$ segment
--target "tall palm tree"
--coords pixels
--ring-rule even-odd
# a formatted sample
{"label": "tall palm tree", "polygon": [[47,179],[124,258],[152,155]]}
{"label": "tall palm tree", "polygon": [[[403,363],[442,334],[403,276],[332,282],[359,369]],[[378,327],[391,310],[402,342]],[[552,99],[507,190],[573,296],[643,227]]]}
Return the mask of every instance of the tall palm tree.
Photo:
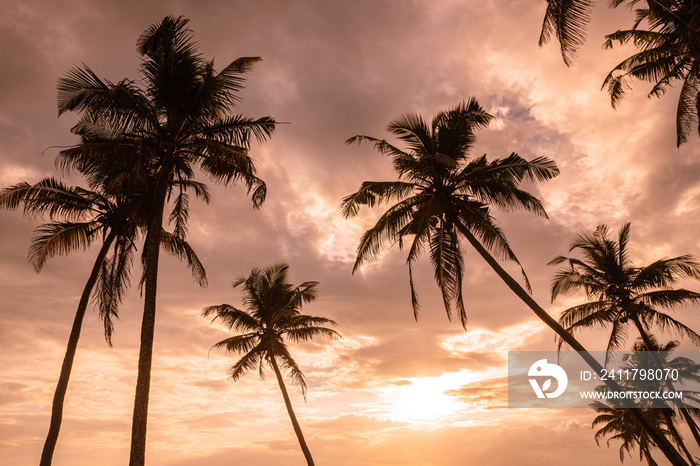
{"label": "tall palm tree", "polygon": [[[560,315],[560,322],[570,334],[582,329],[594,327],[612,327],[606,351],[623,349],[628,327],[633,324],[647,348],[653,348],[655,344],[649,331],[653,325],[661,330],[671,330],[688,337],[696,344],[700,344],[700,335],[658,308],[672,310],[700,300],[700,294],[686,289],[672,289],[673,285],[683,278],[700,278],[700,266],[691,255],[657,260],[644,267],[635,267],[629,257],[628,246],[630,231],[630,223],[626,223],[620,230],[617,241],[610,239],[607,225],[601,225],[591,234],[576,235],[569,252],[579,252],[583,258],[558,256],[549,263],[553,265],[563,264],[554,277],[552,284],[552,302],[561,294],[581,295],[590,301],[567,309]],[[682,413],[690,427],[696,441],[700,446],[700,430],[686,409],[681,409]]]}
{"label": "tall palm tree", "polygon": [[[79,125],[106,128],[115,136],[112,140],[72,151],[64,151],[65,163],[79,165],[85,170],[96,167],[90,162],[97,155],[109,157],[116,144],[124,150],[129,149],[139,157],[139,167],[148,183],[149,198],[146,242],[144,308],[132,431],[130,466],[144,465],[145,460],[146,432],[155,322],[160,233],[162,229],[165,206],[168,196],[179,181],[192,181],[197,168],[224,185],[241,180],[246,185],[256,208],[264,201],[267,186],[256,175],[254,163],[248,152],[251,135],[262,141],[270,137],[276,123],[270,116],[254,119],[231,113],[239,99],[237,92],[243,88],[244,74],[260,59],[255,57],[239,58],[216,73],[213,62],[202,59],[186,18],[168,16],[145,31],[137,41],[137,50],[142,59],[139,83],[126,79],[116,83],[102,80],[86,66],[76,68],[59,81],[59,112],[76,111],[83,115]],[[184,198],[179,195],[175,200],[175,210]],[[183,228],[187,217],[177,216]]]}
{"label": "tall palm tree", "polygon": [[54,394],[49,429],[42,453],[40,465],[46,466],[51,464],[62,421],[64,402],[84,317],[93,289],[97,286],[96,297],[101,317],[104,323],[105,337],[110,347],[113,328],[113,318],[117,313],[117,307],[121,300],[128,281],[130,259],[136,233],[136,226],[126,207],[125,199],[112,199],[99,192],[68,186],[52,178],[47,178],[33,185],[24,182],[0,191],[0,207],[15,209],[22,205],[26,214],[32,216],[44,213],[63,218],[42,225],[37,228],[30,247],[30,259],[38,273],[49,258],[57,254],[67,254],[73,251],[87,249],[93,241],[101,240],[102,244],[80,298],[72,326],[60,374]]}
{"label": "tall palm tree", "polygon": [[306,385],[303,374],[288,350],[285,340],[298,341],[307,341],[319,336],[326,336],[332,339],[341,337],[336,331],[323,326],[328,324],[335,325],[331,319],[300,314],[300,310],[303,304],[313,301],[318,297],[317,282],[309,281],[295,287],[287,281],[289,265],[285,264],[276,264],[263,270],[254,269],[248,277],[241,277],[233,283],[233,288],[243,286],[242,293],[245,310],[238,309],[228,304],[206,307],[202,312],[205,317],[213,316],[229,328],[240,333],[217,343],[212,348],[223,348],[230,352],[244,354],[231,368],[230,377],[235,381],[257,368],[262,379],[265,365],[269,365],[273,369],[295,432],[308,465],[314,465],[313,460],[292,407],[280,367],[287,372],[288,377],[299,387],[306,399]]}
{"label": "tall palm tree", "polygon": [[[579,342],[540,306],[521,285],[502,268],[496,258],[518,262],[505,236],[490,213],[492,205],[504,210],[523,209],[546,218],[546,213],[539,199],[519,187],[526,180],[534,183],[551,179],[559,173],[555,163],[544,156],[528,161],[514,153],[503,159],[487,160],[485,156],[470,158],[470,152],[476,140],[475,131],[487,126],[492,117],[472,98],[448,110],[438,113],[429,125],[421,116],[413,114],[404,115],[388,124],[388,130],[408,147],[404,150],[382,139],[359,135],[349,139],[348,143],[370,142],[380,153],[392,157],[394,168],[400,177],[398,181],[365,181],[358,191],[344,198],[340,204],[345,217],[355,216],[363,205],[371,207],[380,203],[395,202],[361,238],[353,271],[369,260],[375,259],[381,250],[396,242],[402,249],[407,238],[412,237],[407,258],[412,303],[415,317],[419,309],[419,302],[413,286],[412,264],[427,248],[448,317],[454,305],[458,311],[462,325],[466,327],[467,318],[462,297],[463,255],[459,239],[465,238],[514,293],[548,326],[577,351],[599,375],[603,369]],[[678,453],[658,432],[653,432],[668,455],[679,460],[679,464],[686,464]]]}
{"label": "tall palm tree", "polygon": [[[129,280],[131,259],[139,226],[134,210],[137,201],[134,190],[126,190],[124,194],[117,196],[67,185],[53,178],[46,178],[33,185],[23,182],[0,191],[0,207],[16,209],[22,206],[25,214],[32,217],[44,214],[51,216],[53,220],[37,227],[30,248],[29,258],[38,273],[51,257],[85,249],[95,241],[101,239],[102,243],[79,301],[54,395],[49,429],[39,465],[46,466],[51,464],[62,422],[64,402],[85,314],[91,295],[95,298],[100,317],[104,324],[105,339],[110,346],[114,328],[113,321],[124,296]],[[184,240],[169,233],[163,232],[162,246],[168,251],[186,260],[201,285],[206,284],[206,275],[193,250]]]}
{"label": "tall palm tree", "polygon": [[[645,8],[636,8],[636,19],[631,29],[621,30],[606,36],[605,47],[612,48],[614,43],[620,44],[633,43],[639,51],[621,62],[609,73],[604,82],[603,87],[607,87],[614,108],[619,104],[629,86],[627,82],[631,77],[654,84],[647,97],[663,95],[668,87],[675,82],[681,82],[681,90],[676,113],[677,147],[687,141],[688,135],[696,128],[700,134],[700,120],[698,116],[698,100],[700,80],[700,0],[649,0]],[[614,0],[613,3],[620,4],[622,0]]]}

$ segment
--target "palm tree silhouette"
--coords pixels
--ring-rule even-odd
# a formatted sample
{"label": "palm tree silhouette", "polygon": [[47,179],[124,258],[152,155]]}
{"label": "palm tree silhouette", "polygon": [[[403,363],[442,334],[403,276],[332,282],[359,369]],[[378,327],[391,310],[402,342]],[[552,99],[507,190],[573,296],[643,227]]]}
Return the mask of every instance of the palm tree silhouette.
{"label": "palm tree silhouette", "polygon": [[93,162],[96,158],[109,159],[116,146],[136,154],[148,195],[144,295],[144,308],[132,431],[130,466],[143,465],[145,460],[146,432],[155,322],[159,249],[165,206],[170,192],[180,192],[175,199],[171,219],[175,221],[177,236],[184,234],[187,217],[177,213],[188,204],[181,182],[187,182],[198,194],[203,185],[194,185],[195,168],[202,171],[214,181],[226,185],[240,180],[246,185],[256,208],[264,201],[267,186],[256,175],[254,163],[248,152],[251,136],[263,141],[270,137],[276,123],[270,116],[254,119],[231,113],[239,99],[237,92],[243,88],[244,75],[260,58],[241,57],[216,73],[213,62],[202,59],[186,18],[168,16],[145,31],[138,40],[137,49],[142,59],[140,83],[125,79],[117,83],[102,80],[86,66],[75,68],[59,81],[59,112],[76,111],[83,115],[79,124],[82,128],[96,127],[113,136],[110,140],[63,152],[63,163],[80,167],[85,172],[100,170],[101,161]]}
{"label": "palm tree silhouette", "polygon": [[113,328],[113,319],[128,283],[129,269],[137,227],[129,211],[128,200],[123,197],[111,198],[102,193],[81,188],[68,186],[52,178],[47,178],[33,185],[22,183],[3,189],[0,193],[0,207],[15,209],[22,205],[25,213],[30,216],[45,214],[62,217],[61,221],[55,220],[38,227],[32,240],[29,257],[38,273],[47,260],[57,254],[67,254],[74,251],[87,249],[93,241],[101,239],[102,243],[80,298],[74,319],[53,400],[50,425],[39,465],[44,466],[51,464],[62,421],[63,406],[84,317],[93,289],[97,286],[96,297],[100,315],[104,323],[105,337],[110,347]]}
{"label": "palm tree silhouette", "polygon": [[[51,465],[62,421],[64,402],[86,310],[93,291],[100,317],[104,324],[105,339],[110,346],[114,328],[113,319],[118,313],[118,307],[122,301],[129,283],[131,259],[137,234],[141,227],[135,208],[139,202],[133,184],[120,195],[107,194],[99,186],[97,191],[67,185],[53,178],[46,178],[33,185],[23,182],[0,191],[0,207],[15,209],[22,206],[26,216],[50,215],[53,220],[37,227],[30,247],[29,258],[38,273],[51,257],[89,248],[94,241],[101,239],[102,243],[80,298],[74,319],[52,404],[52,411],[49,429],[40,460],[40,466]],[[162,231],[162,247],[167,251],[187,261],[195,277],[203,287],[206,283],[206,274],[194,252],[187,242],[173,234]]]}
{"label": "palm tree silhouette", "polygon": [[301,388],[302,393],[306,399],[306,385],[303,374],[287,348],[285,340],[298,341],[307,341],[319,336],[334,338],[341,337],[336,331],[322,326],[327,324],[336,325],[331,319],[300,314],[300,310],[303,304],[311,302],[317,298],[317,282],[309,281],[295,287],[287,281],[289,265],[285,264],[276,264],[263,270],[254,269],[248,277],[241,277],[233,283],[233,288],[243,286],[242,293],[245,310],[238,309],[228,304],[206,307],[203,311],[203,316],[208,317],[212,315],[230,329],[241,333],[214,344],[212,348],[223,348],[232,353],[243,353],[242,357],[231,367],[230,376],[235,381],[251,371],[257,369],[262,379],[266,363],[273,369],[295,432],[308,465],[314,465],[313,460],[292,407],[280,368],[285,371],[290,379]]}
{"label": "palm tree silhouette", "polygon": [[[604,48],[612,48],[615,42],[621,45],[632,43],[639,51],[621,62],[609,73],[603,84],[603,88],[607,87],[613,108],[618,105],[629,88],[628,82],[630,77],[655,84],[647,96],[660,97],[673,82],[682,82],[676,116],[677,146],[683,145],[696,124],[700,130],[697,101],[700,82],[700,5],[696,0],[650,0],[644,2],[644,7],[635,9],[635,20],[632,27],[605,36]],[[594,4],[593,0],[548,0],[539,42],[540,46],[549,42],[553,36],[559,41],[562,57],[567,66],[571,65],[574,54],[585,41],[587,27]],[[623,4],[631,10],[641,0],[610,0],[609,8],[616,8]]]}
{"label": "palm tree silhouette", "polygon": [[700,344],[700,336],[695,331],[658,309],[674,310],[700,300],[700,294],[689,290],[671,288],[682,278],[700,278],[700,266],[690,254],[667,259],[660,259],[644,267],[635,267],[629,258],[628,246],[630,231],[630,222],[621,227],[617,241],[612,240],[607,225],[601,225],[591,234],[583,234],[575,236],[569,253],[579,252],[582,258],[558,256],[548,264],[553,265],[563,264],[553,278],[551,290],[552,301],[561,295],[585,296],[589,301],[564,310],[560,317],[560,323],[565,326],[567,331],[572,333],[585,328],[611,326],[611,334],[608,343],[607,351],[621,349],[624,345],[628,326],[633,324],[645,343],[651,347],[649,336],[650,327],[654,326],[662,330],[671,330],[688,337],[696,344]]}
{"label": "palm tree silhouette", "polygon": [[[700,265],[690,255],[658,260],[644,267],[635,267],[630,260],[627,248],[630,234],[630,223],[626,223],[620,230],[617,242],[610,239],[608,226],[601,225],[591,234],[576,235],[569,252],[580,251],[582,258],[559,256],[551,261],[550,265],[565,264],[555,274],[552,284],[552,302],[561,294],[582,295],[591,301],[563,310],[559,321],[570,332],[593,327],[612,327],[607,352],[623,348],[627,334],[627,327],[631,324],[636,328],[644,345],[649,349],[657,346],[649,332],[652,325],[662,330],[671,330],[688,337],[696,344],[700,344],[700,335],[658,308],[673,310],[700,299],[700,293],[671,287],[682,278],[700,278]],[[700,446],[700,431],[696,423],[686,409],[682,408],[681,412],[685,418],[696,441]],[[658,367],[664,367],[659,361]]]}
{"label": "palm tree silhouette", "polygon": [[[586,351],[584,347],[537,303],[529,294],[529,284],[523,270],[527,291],[503,269],[496,258],[510,260],[519,263],[506,238],[491,214],[492,205],[504,210],[523,209],[546,218],[546,213],[539,199],[519,187],[523,181],[537,182],[550,180],[559,173],[556,163],[544,156],[528,161],[514,153],[503,159],[488,161],[485,156],[470,159],[470,152],[476,140],[475,131],[487,126],[491,118],[473,97],[449,110],[438,113],[429,125],[420,115],[407,114],[391,122],[387,129],[407,146],[406,152],[385,140],[359,135],[349,139],[347,143],[369,142],[379,152],[392,158],[394,168],[400,177],[398,181],[365,181],[358,191],[340,201],[344,217],[355,216],[363,205],[370,207],[383,203],[395,202],[361,238],[353,273],[364,263],[377,257],[381,250],[395,243],[402,249],[407,237],[413,237],[407,259],[414,317],[418,315],[419,303],[413,286],[412,265],[424,250],[428,250],[436,281],[441,291],[446,312],[450,318],[453,304],[457,309],[462,325],[466,327],[467,319],[462,296],[463,256],[459,237],[464,237],[513,292],[548,326],[564,341],[578,351],[592,369],[601,374],[602,366]],[[682,464],[686,464],[677,451],[652,427],[651,433],[667,455]],[[645,420],[640,413],[633,412],[642,424]]]}
{"label": "palm tree silhouette", "polygon": [[[639,447],[639,457],[640,461],[645,459],[649,466],[659,466],[652,456],[655,445],[648,432],[631,413],[629,409],[611,407],[601,402],[593,402],[592,407],[599,413],[592,422],[592,427],[602,426],[596,432],[594,438],[598,446],[603,438],[610,436],[607,442],[609,448],[611,440],[621,440],[621,444],[619,449],[620,461],[624,462],[625,454],[631,455],[635,449]],[[664,420],[659,409],[648,408],[643,410],[646,418],[650,420],[659,431],[668,436],[670,432],[664,427]]]}
{"label": "palm tree silhouette", "polygon": [[[650,466],[657,464],[651,455],[656,446],[645,428],[624,409],[613,401],[608,404],[597,401],[590,405],[600,414],[594,419],[592,426],[604,425],[595,433],[596,444],[604,437],[610,435],[607,444],[614,439],[622,441],[619,451],[622,462],[626,453],[631,454],[635,448],[639,448],[640,461],[644,458]],[[633,354],[624,356],[620,369],[636,370],[655,369],[660,367],[678,371],[678,385],[690,381],[697,382],[700,378],[700,365],[685,357],[676,357],[670,360],[670,352],[678,348],[678,342],[674,341],[661,345],[657,342],[654,336],[650,335],[646,344],[641,337],[633,345]],[[696,461],[685,446],[676,426],[676,414],[672,408],[658,408],[662,400],[649,400],[639,399],[637,403],[638,409],[643,411],[653,424],[683,450],[692,465]],[[670,380],[665,384],[660,380],[635,378],[631,379],[622,378],[621,383],[625,390],[653,392],[666,388],[670,391],[678,390]],[[681,405],[674,408],[687,411],[698,417],[698,409],[685,407]],[[694,398],[695,393],[684,390],[684,398]],[[602,390],[606,386],[601,386],[597,389]]]}
{"label": "palm tree silhouette", "polygon": [[[631,78],[650,82],[654,85],[647,97],[659,97],[665,93],[667,87],[678,81],[682,84],[676,113],[677,147],[687,141],[687,136],[696,128],[700,133],[700,123],[697,104],[700,80],[700,3],[695,0],[665,0],[663,1],[648,1],[647,7],[635,9],[636,17],[633,27],[607,35],[604,47],[611,48],[615,42],[621,45],[633,43],[639,51],[621,62],[609,73],[604,82],[603,87],[607,86],[613,108],[618,105],[629,86],[626,82]],[[646,29],[639,26],[646,24]],[[622,3],[618,0],[614,3]]]}
{"label": "palm tree silhouette", "polygon": [[383,140],[359,135],[349,139],[346,143],[369,141],[381,154],[390,155],[400,180],[383,182],[369,181],[362,183],[361,188],[341,201],[344,217],[356,216],[361,205],[373,206],[384,202],[397,201],[360,240],[353,272],[369,261],[375,259],[383,248],[397,242],[402,249],[406,237],[413,236],[407,259],[414,317],[418,315],[419,303],[412,279],[412,264],[427,247],[448,318],[452,316],[453,304],[457,310],[462,325],[466,328],[467,318],[462,295],[463,256],[459,240],[461,234],[489,261],[493,261],[492,255],[519,263],[506,238],[490,213],[490,203],[506,210],[521,208],[547,218],[540,200],[518,187],[523,180],[546,181],[556,176],[559,172],[554,162],[544,157],[539,157],[530,162],[513,153],[507,158],[488,161],[484,155],[470,160],[469,153],[476,141],[475,130],[486,127],[491,119],[475,99],[471,99],[434,117],[431,127],[418,115],[405,115],[390,123],[387,130],[407,144],[408,151],[404,151]]}

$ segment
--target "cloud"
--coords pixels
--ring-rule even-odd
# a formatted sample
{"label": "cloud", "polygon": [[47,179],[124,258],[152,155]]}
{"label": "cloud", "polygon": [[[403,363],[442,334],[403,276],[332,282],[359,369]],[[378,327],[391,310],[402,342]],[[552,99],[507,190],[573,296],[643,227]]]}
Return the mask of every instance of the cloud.
{"label": "cloud", "polygon": [[[292,283],[319,280],[320,297],[304,311],[336,320],[344,340],[289,345],[308,379],[308,402],[292,387],[292,401],[319,464],[434,465],[517,464],[614,464],[618,452],[595,446],[589,423],[594,415],[585,411],[502,409],[505,351],[555,349],[553,333],[538,321],[473,250],[466,247],[464,291],[469,320],[467,331],[447,319],[427,257],[419,262],[414,273],[423,308],[416,322],[412,315],[405,255],[396,245],[352,275],[356,243],[382,212],[382,207],[364,210],[355,218],[343,219],[337,203],[367,180],[395,180],[390,161],[367,146],[347,146],[344,141],[357,133],[387,138],[386,123],[405,113],[421,113],[426,119],[472,95],[496,117],[492,126],[480,132],[474,154],[497,158],[516,152],[529,159],[542,155],[555,159],[562,173],[554,180],[530,189],[543,199],[550,220],[516,212],[493,211],[533,283],[533,297],[554,316],[574,301],[559,299],[550,305],[549,286],[554,269],[545,263],[567,250],[573,235],[607,222],[613,228],[632,220],[632,255],[639,263],[697,251],[698,147],[692,142],[676,150],[673,123],[676,94],[648,101],[643,83],[614,112],[600,86],[605,75],[629,50],[600,51],[599,39],[630,15],[596,10],[588,41],[571,68],[564,67],[555,44],[540,49],[536,44],[543,13],[542,1],[502,2],[294,2],[96,1],[62,0],[49,5],[38,2],[4,4],[0,40],[8,45],[0,75],[0,183],[4,186],[56,175],[81,185],[80,175],[57,173],[52,161],[59,148],[77,141],[69,132],[77,115],[56,116],[55,81],[81,62],[109,80],[138,79],[137,37],[147,26],[167,14],[188,16],[203,54],[219,69],[239,56],[263,57],[248,76],[238,111],[247,116],[273,115],[280,123],[271,140],[250,150],[270,191],[262,209],[254,210],[243,186],[211,186],[212,204],[192,203],[189,239],[208,271],[209,287],[199,288],[183,264],[170,257],[162,257],[149,426],[149,465],[242,464],[304,464],[274,377],[260,381],[255,373],[233,384],[226,376],[235,356],[207,350],[229,333],[200,316],[203,306],[241,302],[231,283],[236,277],[278,261],[289,262]],[[32,230],[42,219],[26,220],[18,211],[0,213],[0,338],[2,342],[0,388],[0,452],[13,464],[36,464],[48,421],[49,407],[76,305],[97,251],[53,258],[38,275],[25,260]],[[139,340],[141,299],[136,283],[141,270],[136,263],[129,297],[121,308],[112,350],[106,347],[98,318],[90,311],[84,323],[55,464],[122,464],[126,461]],[[440,402],[411,419],[411,395]],[[606,334],[590,331],[582,340],[594,349],[604,348]],[[695,329],[700,325],[695,309],[682,309],[675,316]],[[511,263],[503,266],[520,281],[519,268]]]}

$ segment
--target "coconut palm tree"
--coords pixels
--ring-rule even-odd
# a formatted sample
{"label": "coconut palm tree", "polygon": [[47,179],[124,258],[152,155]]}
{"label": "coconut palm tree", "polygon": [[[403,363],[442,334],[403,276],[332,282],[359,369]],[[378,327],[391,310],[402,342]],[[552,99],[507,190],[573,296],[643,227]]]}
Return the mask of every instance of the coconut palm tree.
{"label": "coconut palm tree", "polygon": [[[53,178],[46,178],[33,185],[23,182],[0,191],[0,207],[15,209],[22,206],[25,214],[30,217],[47,214],[55,220],[37,227],[30,248],[29,257],[37,272],[41,271],[47,260],[54,256],[86,249],[95,241],[102,240],[101,246],[81,295],[72,326],[53,400],[49,431],[43,448],[40,466],[51,464],[62,421],[64,402],[85,314],[91,295],[94,295],[100,318],[104,324],[105,339],[110,346],[114,328],[113,321],[128,286],[131,260],[139,227],[135,214],[136,196],[134,190],[125,190],[125,194],[116,196],[67,185]],[[195,253],[184,240],[164,231],[161,246],[169,252],[186,259],[197,280],[204,286],[206,282],[206,275]]]}
{"label": "coconut palm tree", "polygon": [[[643,7],[635,9],[635,20],[631,28],[617,31],[605,37],[604,48],[612,48],[614,43],[622,44],[631,43],[640,51],[621,62],[609,73],[603,84],[610,94],[613,108],[618,105],[629,88],[628,82],[630,78],[651,82],[653,86],[648,96],[660,97],[675,82],[681,82],[681,91],[676,113],[677,145],[684,143],[696,124],[700,133],[700,122],[697,103],[700,79],[700,3],[696,0],[610,0],[608,4],[611,9],[623,5],[631,9],[642,2]],[[567,65],[571,65],[574,54],[586,40],[586,30],[594,3],[590,0],[548,0],[539,43],[540,47],[549,42],[554,35],[559,42],[563,60]]]}
{"label": "coconut palm tree", "polygon": [[[612,407],[600,402],[595,402],[591,406],[599,413],[592,423],[592,427],[602,426],[596,432],[594,437],[596,444],[600,446],[600,440],[608,436],[607,445],[610,446],[611,440],[621,440],[621,444],[619,449],[620,461],[623,462],[626,454],[630,455],[638,447],[640,461],[645,460],[649,466],[658,466],[652,455],[655,445],[648,432],[631,414],[632,410]],[[645,409],[644,413],[647,419],[653,421],[656,428],[666,435],[670,435],[669,431],[664,428],[664,421],[658,409]]]}
{"label": "coconut palm tree", "polygon": [[634,326],[645,343],[651,348],[650,331],[652,326],[664,331],[672,331],[689,338],[696,344],[700,344],[700,336],[693,330],[659,309],[674,310],[700,300],[700,294],[689,290],[671,288],[680,280],[686,278],[700,278],[700,266],[690,254],[667,259],[659,259],[644,267],[635,267],[629,257],[628,246],[630,231],[630,222],[621,227],[617,241],[610,238],[609,228],[602,224],[591,234],[581,234],[574,237],[569,253],[579,252],[581,257],[558,256],[548,264],[553,265],[564,265],[555,273],[551,288],[552,302],[560,295],[583,296],[590,301],[564,310],[559,319],[568,332],[574,333],[579,330],[594,327],[612,327],[607,347],[608,351],[620,349],[624,346],[628,326]]}
{"label": "coconut palm tree", "polygon": [[[619,451],[622,462],[626,453],[630,455],[635,448],[639,448],[640,461],[644,458],[650,466],[657,465],[651,454],[657,446],[638,421],[629,415],[629,411],[614,403],[606,404],[596,401],[591,405],[599,414],[592,423],[593,427],[603,425],[595,434],[596,443],[599,444],[600,439],[610,434],[608,447],[613,439],[622,440]],[[649,343],[653,346],[648,346],[640,337],[634,345],[632,354],[624,356],[623,363],[619,366],[623,370],[641,370],[660,367],[677,370],[679,375],[679,383],[699,380],[700,366],[690,359],[683,357],[670,358],[670,352],[677,348],[679,342],[671,341],[664,345],[658,344],[655,338],[649,335]],[[685,453],[691,464],[695,464],[695,460],[684,444],[676,425],[676,414],[672,408],[659,408],[658,404],[663,400],[641,400],[637,402],[639,409],[644,411],[649,419]],[[621,385],[627,390],[648,392],[662,390],[661,381],[635,378],[621,380]],[[698,417],[698,409],[675,406],[676,409],[685,410]],[[668,381],[666,389],[672,391],[678,390]],[[685,389],[683,398],[690,398],[694,396]],[[606,386],[599,386],[598,390],[603,390]]]}
{"label": "coconut palm tree", "polygon": [[[269,117],[255,119],[233,114],[244,82],[244,74],[260,59],[255,57],[239,58],[215,73],[213,61],[205,61],[199,52],[186,18],[168,16],[145,31],[137,41],[137,49],[142,60],[139,83],[126,79],[117,83],[101,80],[87,65],[76,68],[58,82],[59,114],[69,111],[79,112],[82,116],[77,128],[98,127],[115,136],[108,141],[63,152],[64,163],[81,167],[84,172],[101,164],[92,162],[97,156],[109,158],[115,146],[138,155],[138,167],[147,183],[148,196],[144,296],[144,308],[132,431],[130,466],[143,465],[145,461],[146,432],[155,321],[159,249],[165,206],[169,193],[174,192],[177,182],[193,181],[197,168],[213,180],[226,185],[240,180],[246,185],[256,208],[264,201],[267,186],[256,175],[254,163],[248,152],[251,136],[261,141],[267,139],[275,128],[275,121]],[[176,211],[185,198],[178,196],[174,201]],[[175,216],[186,222],[186,217]]]}
{"label": "coconut palm tree", "polygon": [[59,222],[55,220],[37,227],[31,243],[29,257],[38,273],[47,260],[57,254],[67,254],[74,251],[87,249],[96,239],[102,243],[80,298],[74,319],[53,400],[49,431],[43,448],[40,466],[51,464],[62,421],[64,402],[85,313],[94,288],[101,319],[104,323],[105,337],[110,347],[113,328],[113,317],[117,315],[117,307],[123,296],[128,280],[130,260],[136,233],[136,226],[123,199],[111,199],[102,193],[69,186],[52,178],[47,178],[33,185],[24,182],[0,191],[0,207],[15,209],[22,205],[26,215],[33,216],[43,214],[63,217]]}
{"label": "coconut palm tree", "polygon": [[[607,87],[613,108],[618,105],[629,87],[628,82],[630,78],[651,82],[653,86],[647,97],[660,97],[676,81],[682,85],[676,113],[677,147],[686,142],[689,135],[696,127],[700,134],[700,121],[698,117],[698,96],[700,81],[700,0],[649,0],[645,8],[636,8],[636,19],[632,28],[607,35],[604,47],[612,48],[614,43],[620,44],[633,43],[639,51],[621,62],[611,70],[604,82],[603,87]],[[620,4],[622,0],[614,0],[613,3]]]}
{"label": "coconut palm tree", "polygon": [[[611,240],[607,225],[601,225],[591,234],[576,235],[569,252],[580,252],[583,258],[558,256],[549,263],[553,265],[563,264],[554,277],[552,284],[552,301],[563,294],[583,296],[590,301],[564,310],[560,317],[560,322],[570,334],[582,329],[594,327],[612,328],[607,347],[607,352],[623,348],[629,325],[634,326],[648,349],[655,346],[650,333],[651,326],[666,331],[670,330],[689,338],[696,344],[700,344],[700,335],[666,313],[662,312],[658,308],[672,310],[700,300],[700,294],[689,290],[671,288],[682,278],[700,278],[700,266],[691,255],[658,260],[644,267],[635,267],[629,258],[628,245],[631,225],[627,222],[620,230],[617,241]],[[696,440],[700,446],[700,430],[687,410],[681,410]]]}
{"label": "coconut palm tree", "polygon": [[340,204],[345,218],[358,214],[361,205],[373,206],[383,202],[397,201],[360,240],[353,273],[365,263],[376,258],[382,249],[396,241],[402,249],[406,237],[413,237],[407,259],[413,311],[417,319],[420,306],[412,278],[412,265],[427,247],[435,273],[435,279],[441,291],[447,316],[451,319],[454,306],[465,329],[467,318],[462,295],[463,255],[459,236],[466,238],[482,254],[493,260],[492,255],[519,263],[505,236],[491,215],[491,204],[505,210],[524,209],[546,218],[545,211],[539,199],[518,187],[523,180],[546,181],[560,173],[554,162],[542,156],[528,162],[514,152],[506,158],[488,161],[486,156],[470,158],[470,152],[476,140],[475,131],[487,126],[492,117],[475,100],[471,99],[437,115],[429,126],[420,115],[405,115],[389,123],[388,130],[408,146],[407,152],[383,140],[361,135],[348,139],[347,143],[370,142],[381,154],[392,156],[394,168],[399,175],[399,181],[364,182],[358,191],[344,198]]}
{"label": "coconut palm tree", "polygon": [[[546,213],[539,199],[519,187],[524,180],[534,183],[551,179],[559,173],[556,163],[544,156],[528,161],[514,153],[505,158],[488,161],[486,156],[471,158],[470,153],[476,140],[476,130],[486,127],[492,118],[473,98],[435,116],[430,125],[419,115],[409,114],[392,121],[386,129],[406,145],[407,150],[403,150],[385,140],[361,135],[348,139],[347,143],[368,142],[382,154],[390,156],[399,181],[365,181],[358,191],[340,201],[344,217],[356,216],[360,207],[395,202],[362,237],[358,246],[353,272],[366,262],[375,259],[382,250],[397,242],[400,249],[410,239],[407,261],[414,317],[418,315],[419,303],[412,279],[412,264],[427,249],[448,318],[455,306],[462,324],[466,328],[467,318],[462,295],[463,255],[460,240],[465,238],[505,283],[535,314],[561,338],[579,352],[593,370],[600,374],[603,368],[579,342],[540,306],[529,294],[529,285],[525,276],[526,291],[499,263],[497,258],[519,262],[491,213],[492,205],[503,210],[522,209],[546,218]],[[651,429],[667,455],[685,464],[676,450],[657,432]]]}
{"label": "coconut palm tree", "polygon": [[336,323],[330,319],[301,314],[300,310],[303,304],[313,301],[317,298],[317,282],[309,281],[295,287],[287,281],[289,265],[285,264],[276,264],[263,270],[254,269],[248,277],[241,277],[233,283],[233,289],[241,285],[245,311],[226,304],[208,307],[203,310],[204,317],[212,317],[239,334],[216,343],[212,348],[223,348],[230,352],[244,354],[231,368],[230,375],[234,382],[256,368],[262,378],[266,364],[273,369],[295,432],[308,465],[314,465],[312,457],[294,412],[284,381],[282,370],[286,371],[289,378],[299,387],[306,399],[306,384],[302,372],[290,353],[285,341],[307,341],[319,336],[326,336],[332,339],[341,337],[336,331],[323,326]]}

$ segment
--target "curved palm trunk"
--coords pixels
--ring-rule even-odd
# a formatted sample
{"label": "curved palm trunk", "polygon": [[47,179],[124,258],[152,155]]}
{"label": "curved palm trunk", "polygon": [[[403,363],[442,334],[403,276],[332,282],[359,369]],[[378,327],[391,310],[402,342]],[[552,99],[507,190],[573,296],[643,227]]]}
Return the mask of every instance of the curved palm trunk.
{"label": "curved palm trunk", "polygon": [[145,462],[147,423],[155,326],[157,282],[162,223],[165,201],[167,193],[168,171],[163,169],[158,179],[156,187],[152,212],[146,240],[147,248],[145,278],[144,307],[141,330],[137,380],[133,415],[129,466],[143,466]]}
{"label": "curved palm trunk", "polygon": [[[651,351],[653,344],[649,335],[635,312],[631,312],[627,314],[633,321],[648,351]],[[697,444],[700,446],[700,433],[697,424],[685,407],[679,407],[679,410],[688,425],[691,432]],[[679,438],[678,442],[687,453],[687,450],[674,426],[671,425],[671,428]],[[675,390],[670,381],[666,380],[665,383],[668,389],[672,391]],[[653,356],[658,367],[662,366],[654,354]],[[672,424],[671,419],[667,419],[667,423]],[[693,460],[691,455],[691,465]]]}
{"label": "curved palm trunk", "polygon": [[270,360],[272,365],[281,391],[284,399],[285,404],[291,420],[294,430],[299,442],[304,455],[307,461],[307,466],[314,466],[314,462],[309,449],[306,443],[301,429],[293,410],[292,405],[285,386],[282,375],[273,356]]}
{"label": "curved palm trunk", "polygon": [[59,377],[53,399],[51,416],[49,429],[42,452],[40,466],[51,466],[53,457],[62,421],[64,402],[81,331],[82,324],[92,291],[97,280],[100,269],[116,236],[116,232],[112,230],[105,239],[96,259],[89,277],[83,290],[74,319]]}
{"label": "curved palm trunk", "polygon": [[[615,391],[620,391],[621,387],[616,382],[605,379],[602,374],[603,368],[582,345],[538,304],[520,285],[516,280],[511,277],[461,222],[455,222],[456,226],[469,242],[505,283],[536,315],[574,350],[578,352],[590,367]],[[644,415],[627,400],[623,400],[625,407],[629,409],[632,415],[647,431],[654,442],[673,465],[682,466],[690,466],[662,433],[648,422]]]}

